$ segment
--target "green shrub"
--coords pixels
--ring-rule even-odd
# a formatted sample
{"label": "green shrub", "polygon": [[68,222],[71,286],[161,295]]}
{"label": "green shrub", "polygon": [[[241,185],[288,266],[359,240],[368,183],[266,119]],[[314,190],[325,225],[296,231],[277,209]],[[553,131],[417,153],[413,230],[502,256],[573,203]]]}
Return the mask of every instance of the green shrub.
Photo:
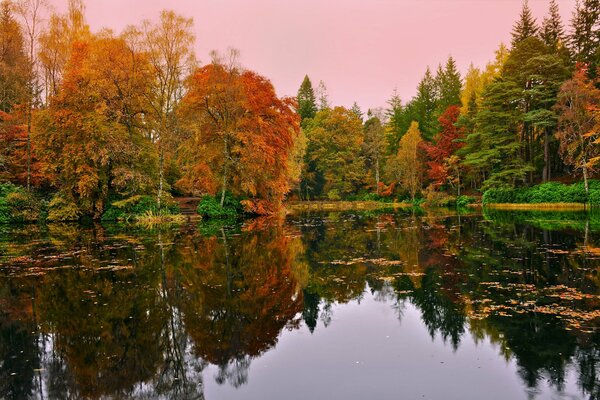
{"label": "green shrub", "polygon": [[336,189],[331,189],[327,194],[328,199],[332,201],[337,201],[341,200],[341,197],[338,190]]}
{"label": "green shrub", "polygon": [[550,182],[538,185],[528,188],[506,189],[490,189],[484,193],[483,200],[483,204],[496,203],[521,203],[528,204],[551,203],[587,203],[600,205],[600,181],[593,180],[589,182],[589,195],[586,194],[584,183],[580,182],[571,185],[567,185],[557,182]]}
{"label": "green shrub", "polygon": [[457,208],[465,208],[469,205],[475,203],[475,198],[469,196],[465,196],[464,195],[457,197],[457,198],[455,202]]}
{"label": "green shrub", "polygon": [[178,205],[170,199],[164,198],[159,210],[157,199],[153,196],[145,195],[136,195],[128,198],[112,202],[106,209],[102,217],[102,221],[124,221],[133,220],[150,215],[174,215],[179,214],[180,210]]}
{"label": "green shrub", "polygon": [[38,220],[42,218],[44,209],[44,202],[34,194],[27,191],[22,187],[8,183],[0,185],[0,224],[30,222]]}
{"label": "green shrub", "polygon": [[81,212],[74,200],[59,193],[53,197],[48,205],[48,221],[55,222],[65,222],[78,221],[81,216]]}
{"label": "green shrub", "polygon": [[239,200],[229,193],[226,193],[223,206],[221,208],[220,200],[220,196],[213,196],[207,195],[202,197],[197,209],[198,214],[207,219],[235,219],[244,212]]}

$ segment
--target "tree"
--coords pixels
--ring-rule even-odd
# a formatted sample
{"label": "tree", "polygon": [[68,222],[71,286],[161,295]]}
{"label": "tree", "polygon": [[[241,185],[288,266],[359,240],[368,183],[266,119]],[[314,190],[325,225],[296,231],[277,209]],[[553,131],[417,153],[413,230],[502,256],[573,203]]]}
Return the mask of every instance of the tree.
{"label": "tree", "polygon": [[388,107],[386,111],[386,114],[388,121],[385,127],[386,129],[386,134],[388,145],[388,151],[391,155],[397,153],[399,142],[404,133],[408,130],[411,121],[409,119],[410,115],[409,105],[403,107],[401,99],[396,90],[395,90],[392,96],[388,101]]}
{"label": "tree", "polygon": [[380,119],[376,117],[371,117],[364,123],[364,136],[362,148],[365,159],[367,170],[374,175],[376,189],[376,193],[380,195],[380,172],[381,172],[385,154],[386,146],[385,130],[381,123]]}
{"label": "tree", "polygon": [[177,130],[176,110],[183,93],[184,79],[192,70],[195,65],[195,57],[193,48],[195,37],[192,30],[193,26],[193,20],[178,15],[171,11],[162,11],[158,23],[153,23],[147,20],[143,22],[140,30],[155,80],[148,94],[149,105],[148,122],[151,140],[156,144],[159,160],[159,174],[157,196],[157,201],[160,208],[165,186],[165,158],[170,157],[176,146],[175,138]]}
{"label": "tree", "polygon": [[[70,58],[72,47],[75,42],[88,39],[91,36],[89,27],[85,20],[85,7],[82,0],[69,0],[68,7],[68,12],[64,15],[52,14],[46,28],[40,32],[38,43],[39,51],[39,59],[44,77],[45,85],[44,92],[46,99],[46,105],[51,97],[57,94],[60,86],[65,67]],[[37,6],[39,0],[25,0]],[[30,8],[28,14],[33,15],[34,8]]]}
{"label": "tree", "polygon": [[600,0],[583,0],[577,3],[571,22],[571,27],[570,44],[576,61],[590,64],[591,68],[588,69],[588,73],[593,74],[597,73],[594,68],[598,66],[600,59]]}
{"label": "tree", "polygon": [[424,76],[417,87],[417,94],[410,103],[414,111],[414,120],[418,122],[421,131],[425,139],[430,140],[435,133],[436,127],[436,123],[435,112],[437,108],[438,100],[436,79],[433,77],[429,68],[427,68]]}
{"label": "tree", "polygon": [[419,126],[417,122],[413,122],[407,132],[400,141],[399,149],[393,164],[393,173],[396,179],[400,184],[409,194],[414,203],[416,194],[422,187],[423,172],[422,168],[420,150],[423,140],[419,130]]}
{"label": "tree", "polygon": [[589,190],[588,181],[589,176],[600,156],[600,147],[597,143],[600,138],[600,132],[595,128],[598,123],[598,116],[595,112],[600,104],[600,90],[595,86],[595,82],[588,77],[586,66],[580,63],[572,79],[563,84],[558,95],[556,110],[559,115],[558,128],[556,135],[560,144],[560,151],[564,162],[576,170],[580,170],[583,176],[586,194]]}
{"label": "tree", "polygon": [[566,37],[562,21],[560,16],[558,4],[557,4],[556,0],[551,0],[550,2],[548,14],[543,21],[540,33],[541,38],[546,45],[552,52],[557,53],[559,49],[565,46]]}
{"label": "tree", "polygon": [[[362,124],[354,112],[342,107],[336,107],[332,109],[326,109],[319,112],[306,130],[307,137],[309,142],[306,156],[308,165],[307,172],[312,176],[312,182],[308,183],[316,195],[325,194],[334,199],[354,193],[361,187],[364,181],[364,160],[360,155],[363,142],[363,133]],[[321,176],[323,181],[319,182]]]}
{"label": "tree", "polygon": [[5,0],[0,5],[0,111],[7,113],[11,113],[15,107],[20,104],[24,104],[27,100],[27,74],[28,60],[25,51],[25,42],[19,24],[14,18],[10,3]]}
{"label": "tree", "polygon": [[32,160],[31,147],[32,119],[35,103],[37,103],[39,95],[38,62],[37,47],[42,16],[43,11],[48,5],[45,0],[21,0],[17,9],[22,18],[26,34],[28,53],[26,77],[27,83],[27,107],[26,111],[27,127],[27,171],[26,186],[29,191],[31,180],[31,158]]}
{"label": "tree", "polygon": [[351,111],[355,113],[355,114],[361,121],[362,123],[363,119],[363,113],[360,107],[357,103],[356,101],[355,101],[352,106]]}
{"label": "tree", "polygon": [[461,104],[461,98],[460,98],[462,86],[461,75],[457,69],[455,60],[451,57],[449,57],[444,68],[437,76],[438,87],[437,91],[438,95],[437,104],[437,110],[440,115],[451,106]]}
{"label": "tree", "polygon": [[314,118],[317,111],[316,99],[312,85],[312,84],[308,76],[306,74],[298,92],[297,98],[298,106],[298,112],[300,116],[302,121],[306,120],[304,119]]}
{"label": "tree", "polygon": [[521,13],[518,20],[515,24],[511,33],[512,37],[512,47],[514,47],[525,39],[536,36],[538,32],[538,29],[535,18],[533,16],[531,10],[528,5],[528,0],[524,0],[523,3]]}
{"label": "tree", "polygon": [[[460,130],[456,125],[460,114],[460,110],[457,105],[452,105],[446,109],[439,119],[441,130],[434,138],[431,144],[427,143],[423,145],[428,159],[428,176],[432,181],[433,186],[438,188],[449,183],[451,174],[455,171],[449,170],[449,160],[451,156],[455,155],[458,150],[464,146],[464,143],[459,140],[463,137]],[[453,167],[457,162],[452,162]]]}
{"label": "tree", "polygon": [[318,103],[318,110],[321,111],[330,108],[330,107],[327,88],[324,82],[321,80],[318,85],[316,91],[316,95]]}
{"label": "tree", "polygon": [[107,53],[99,52],[98,42],[75,42],[72,51],[72,56],[66,66],[58,94],[54,96],[48,109],[40,112],[37,116],[33,138],[41,158],[46,163],[48,172],[55,177],[55,183],[65,201],[75,204],[81,212],[97,218],[102,214],[106,200],[109,195],[114,181],[121,179],[119,174],[130,165],[130,161],[135,158],[127,130],[120,118],[119,109],[114,107],[113,101],[117,91],[112,82],[104,79],[99,74],[98,68],[116,68],[116,65],[107,65],[104,57]]}
{"label": "tree", "polygon": [[269,214],[278,210],[284,197],[289,191],[293,173],[290,169],[290,159],[294,153],[294,143],[299,134],[300,118],[295,111],[296,103],[290,98],[277,98],[273,87],[269,81],[253,72],[242,70],[234,64],[226,65],[216,61],[197,70],[188,81],[180,112],[191,132],[189,137],[180,147],[183,177],[180,183],[187,191],[214,194],[218,187],[221,194],[221,207],[224,203],[225,193],[229,190],[236,194],[247,198],[243,203],[247,211],[259,214]]}

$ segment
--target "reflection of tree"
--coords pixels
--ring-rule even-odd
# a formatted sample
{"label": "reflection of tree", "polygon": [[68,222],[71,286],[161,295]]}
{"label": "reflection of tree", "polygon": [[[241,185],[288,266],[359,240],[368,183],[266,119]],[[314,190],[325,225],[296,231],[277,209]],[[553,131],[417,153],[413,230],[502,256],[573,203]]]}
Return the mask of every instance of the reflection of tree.
{"label": "reflection of tree", "polygon": [[266,230],[246,232],[239,236],[228,237],[223,231],[219,237],[193,237],[187,247],[191,249],[206,249],[200,253],[188,252],[186,267],[180,270],[183,293],[177,305],[181,312],[187,331],[194,341],[195,352],[205,360],[219,366],[220,370],[217,380],[221,382],[228,381],[236,387],[246,382],[250,359],[257,357],[276,344],[279,333],[285,327],[291,328],[299,326],[295,315],[302,312],[303,295],[293,268],[294,255],[291,245],[293,238],[285,234],[281,227],[271,227]]}

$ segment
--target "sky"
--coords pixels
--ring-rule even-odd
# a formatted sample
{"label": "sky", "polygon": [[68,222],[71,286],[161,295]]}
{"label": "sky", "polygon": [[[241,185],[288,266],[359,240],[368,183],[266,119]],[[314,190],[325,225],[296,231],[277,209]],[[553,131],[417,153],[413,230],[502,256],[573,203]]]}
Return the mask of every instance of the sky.
{"label": "sky", "polygon": [[[310,77],[315,88],[321,79],[326,83],[331,104],[351,106],[355,100],[365,112],[368,108],[383,107],[396,89],[404,101],[410,100],[427,66],[434,70],[452,54],[463,74],[471,63],[481,67],[491,60],[500,42],[509,43],[511,29],[521,10],[521,0],[169,0],[86,0],[86,15],[93,32],[107,27],[118,33],[128,25],[137,24],[144,19],[156,20],[161,9],[170,9],[194,19],[197,57],[203,63],[208,62],[210,50],[226,51],[229,46],[241,50],[241,65],[259,73],[272,81],[279,95],[295,95],[305,74]],[[549,0],[529,0],[530,7],[539,23],[547,13]],[[566,26],[570,19],[576,0],[557,0]],[[49,0],[57,12],[65,12],[67,0]]]}

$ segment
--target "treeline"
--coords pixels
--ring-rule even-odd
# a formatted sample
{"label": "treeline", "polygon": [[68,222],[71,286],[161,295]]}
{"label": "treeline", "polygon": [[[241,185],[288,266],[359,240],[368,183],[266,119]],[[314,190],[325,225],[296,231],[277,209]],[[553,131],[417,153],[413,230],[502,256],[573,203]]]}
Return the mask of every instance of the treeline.
{"label": "treeline", "polygon": [[428,68],[418,85],[415,97],[405,103],[394,93],[386,110],[370,110],[364,115],[356,104],[350,109],[327,106],[327,102],[318,101],[309,78],[305,78],[298,93],[299,111],[307,143],[302,178],[296,194],[303,199],[376,198],[383,196],[413,200],[421,196],[433,203],[439,202],[448,195],[459,196],[465,191],[475,193],[492,188],[526,187],[553,179],[574,175],[583,180],[586,191],[600,157],[600,81],[597,74],[600,61],[600,0],[585,0],[577,4],[568,28],[562,23],[557,3],[553,0],[541,24],[537,23],[526,1],[513,28],[510,48],[501,43],[493,60],[482,69],[471,65],[464,77],[460,74],[452,57],[434,73]]}
{"label": "treeline", "polygon": [[212,62],[199,66],[194,53],[193,20],[164,10],[156,21],[144,21],[117,34],[107,29],[93,34],[86,22],[83,0],[70,0],[67,14],[53,14],[43,23],[48,10],[43,0],[5,1],[1,2],[0,35],[0,220],[36,220],[47,214],[48,220],[77,220],[83,217],[115,219],[142,214],[171,214],[177,212],[172,195],[211,195],[222,207],[226,196],[232,196],[250,213],[267,214],[278,210],[286,194],[299,178],[295,144],[299,133],[299,120],[294,99],[278,97],[268,79],[239,66],[237,51],[231,49],[226,55],[212,54]]}
{"label": "treeline", "polygon": [[295,99],[278,97],[269,80],[240,66],[234,49],[223,55],[212,53],[212,62],[200,66],[194,54],[193,20],[164,10],[156,21],[144,21],[118,34],[106,29],[93,33],[87,25],[83,0],[71,0],[66,14],[49,13],[45,0],[2,0],[0,12],[0,221],[41,219],[76,220],[83,217],[121,219],[142,214],[159,215],[177,213],[172,196],[204,196],[202,207],[210,215],[227,215],[226,207],[254,214],[276,213],[286,198],[315,199],[391,199],[437,202],[442,198],[503,187],[523,187],[576,174],[587,183],[600,159],[599,126],[600,0],[584,0],[577,5],[568,29],[564,27],[554,0],[540,26],[525,3],[513,30],[511,47],[500,46],[493,61],[483,68],[471,66],[463,78],[451,57],[433,74],[428,68],[413,99],[405,103],[395,94],[385,109],[369,110],[365,115],[356,103],[351,109],[330,106],[324,82],[315,89],[307,76]]}

